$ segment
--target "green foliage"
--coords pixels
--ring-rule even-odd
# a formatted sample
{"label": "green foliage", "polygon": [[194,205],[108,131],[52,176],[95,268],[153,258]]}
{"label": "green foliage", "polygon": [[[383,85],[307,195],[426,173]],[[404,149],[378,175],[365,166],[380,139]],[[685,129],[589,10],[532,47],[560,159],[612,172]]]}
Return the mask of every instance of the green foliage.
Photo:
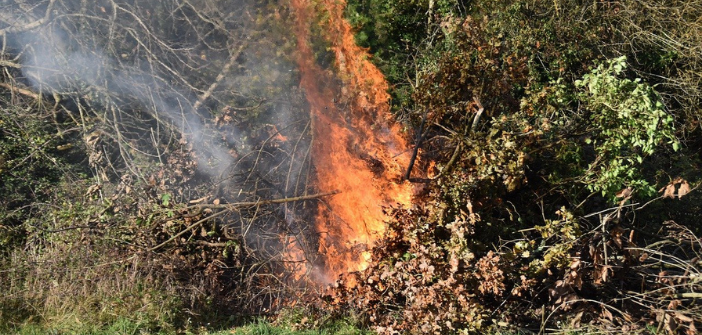
{"label": "green foliage", "polygon": [[[650,276],[640,260],[636,245],[655,243],[662,222],[671,218],[688,222],[690,231],[698,230],[694,222],[690,202],[650,206],[642,211],[626,209],[627,200],[636,201],[654,195],[657,186],[669,184],[679,176],[698,179],[700,132],[688,133],[699,126],[699,63],[699,20],[692,19],[702,8],[698,2],[655,1],[655,7],[642,0],[624,3],[596,1],[474,1],[465,7],[420,1],[351,1],[349,16],[359,29],[359,40],[374,52],[374,60],[388,76],[397,110],[410,110],[412,122],[425,114],[430,126],[422,148],[436,169],[431,170],[425,209],[407,213],[394,212],[389,235],[374,253],[375,265],[354,277],[360,288],[339,287],[341,309],[356,308],[370,315],[380,333],[405,332],[403,318],[410,318],[418,324],[431,317],[476,321],[460,325],[473,332],[484,331],[486,323],[499,322],[495,314],[491,320],[481,319],[483,310],[499,311],[508,323],[523,321],[532,330],[554,325],[559,314],[580,313],[572,324],[602,320],[601,305],[584,303],[588,299],[606,304],[623,297],[611,294],[622,290],[613,283]],[[478,278],[512,295],[503,300],[490,295],[467,273],[478,274],[483,268],[494,274]],[[622,303],[626,320],[632,313],[647,321],[650,316]],[[438,330],[415,325],[411,332],[428,333]],[[617,212],[607,212],[614,200],[622,206]],[[544,321],[542,312],[550,310],[554,319]],[[413,21],[396,28],[395,23],[402,20]],[[621,189],[632,194],[615,197]],[[451,280],[453,291],[442,285]],[[500,260],[496,263],[490,252],[496,253]],[[447,312],[436,305],[450,306]],[[475,304],[473,298],[485,293]],[[415,30],[403,35],[402,29]]]}
{"label": "green foliage", "polygon": [[[245,326],[236,328],[232,331],[227,331],[226,334],[245,335],[333,335],[356,335],[373,334],[360,329],[342,319],[322,325],[313,329],[298,329],[295,323],[288,324],[279,322],[272,324],[265,320],[260,320]],[[212,335],[217,335],[217,332]]]}
{"label": "green foliage", "polygon": [[597,157],[588,167],[584,177],[588,182],[588,188],[592,191],[602,192],[603,196],[612,198],[623,187],[632,187],[647,195],[652,195],[656,191],[641,175],[639,168],[645,157],[652,155],[664,144],[671,144],[674,150],[678,150],[680,144],[674,133],[673,117],[667,113],[658,93],[650,86],[638,79],[632,80],[621,77],[627,66],[625,57],[620,57],[600,65],[574,84],[583,91],[577,95],[585,108],[589,110],[590,118],[590,137],[586,139],[586,144],[592,144]]}
{"label": "green foliage", "polygon": [[[555,213],[561,218],[554,220],[546,220],[544,225],[540,226],[538,225],[534,227],[541,235],[542,241],[542,245],[538,247],[545,250],[543,256],[534,260],[530,263],[530,268],[539,273],[552,267],[560,268],[569,265],[571,249],[577,240],[582,234],[580,226],[577,219],[573,213],[563,208]],[[551,245],[548,247],[544,246],[547,242]]]}
{"label": "green foliage", "polygon": [[376,63],[393,87],[390,92],[394,102],[393,108],[399,111],[405,108],[413,108],[412,97],[421,76],[428,71],[424,69],[435,66],[437,59],[451,48],[453,37],[453,25],[466,15],[469,6],[465,1],[427,0],[349,0],[346,9],[346,17],[357,30],[356,40],[359,45],[369,48],[374,56],[372,60]]}
{"label": "green foliage", "polygon": [[159,335],[164,334],[172,334],[172,332],[157,330],[151,327],[148,322],[136,319],[121,317],[111,323],[104,325],[74,323],[70,320],[65,320],[64,323],[50,328],[44,328],[35,324],[26,324],[8,333],[11,334],[22,335],[66,334],[85,335],[110,335],[117,334],[121,335],[136,334],[143,334],[145,333]]}

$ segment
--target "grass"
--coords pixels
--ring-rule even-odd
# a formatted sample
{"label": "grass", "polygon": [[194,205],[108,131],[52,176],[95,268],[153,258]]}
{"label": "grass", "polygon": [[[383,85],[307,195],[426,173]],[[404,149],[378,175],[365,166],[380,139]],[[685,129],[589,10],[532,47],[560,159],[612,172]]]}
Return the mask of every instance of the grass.
{"label": "grass", "polygon": [[165,332],[154,331],[148,324],[126,318],[118,318],[115,322],[107,326],[103,326],[87,325],[76,322],[67,322],[63,324],[54,326],[50,328],[45,328],[36,324],[24,324],[8,334],[23,335],[51,335],[55,334],[88,335],[120,335],[143,334],[169,334]]}
{"label": "grass", "polygon": [[230,331],[214,333],[213,335],[222,335],[226,334],[243,335],[354,335],[373,334],[370,332],[361,330],[349,324],[342,321],[335,322],[329,325],[324,326],[318,329],[304,330],[295,330],[290,327],[273,325],[266,321],[261,320],[242,327]]}
{"label": "grass", "polygon": [[[7,334],[22,335],[57,335],[61,334],[82,335],[117,335],[166,334],[176,334],[172,332],[155,331],[146,323],[126,318],[120,318],[110,325],[102,327],[71,323],[47,329],[35,324],[26,324]],[[370,332],[361,330],[345,322],[341,321],[335,322],[317,329],[299,330],[294,330],[292,326],[280,325],[274,325],[265,320],[259,320],[244,326],[226,330],[216,331],[209,331],[205,330],[197,331],[183,331],[178,333],[190,335],[191,334],[214,335],[360,335],[373,334]]]}

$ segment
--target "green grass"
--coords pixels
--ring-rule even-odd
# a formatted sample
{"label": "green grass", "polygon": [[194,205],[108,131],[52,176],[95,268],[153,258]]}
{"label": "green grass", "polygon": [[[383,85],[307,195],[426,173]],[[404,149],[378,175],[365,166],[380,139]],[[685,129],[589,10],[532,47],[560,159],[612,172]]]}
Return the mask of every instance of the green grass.
{"label": "green grass", "polygon": [[36,324],[26,324],[9,333],[17,335],[61,335],[65,334],[76,335],[121,335],[160,334],[169,334],[164,332],[160,332],[150,328],[148,324],[124,318],[120,318],[110,325],[104,326],[87,325],[76,322],[66,322],[61,325],[53,327],[48,329]]}
{"label": "green grass", "polygon": [[294,330],[289,327],[272,325],[266,321],[262,320],[230,331],[214,333],[213,335],[222,335],[226,334],[243,335],[356,335],[373,334],[370,332],[361,330],[352,325],[342,321],[335,322],[317,329],[307,330]]}
{"label": "green grass", "polygon": [[[114,323],[105,327],[85,325],[76,323],[67,323],[63,326],[47,329],[35,324],[26,324],[7,334],[20,335],[61,335],[65,334],[76,335],[126,335],[157,334],[176,334],[173,332],[164,332],[151,329],[148,324],[124,318],[120,318]],[[207,335],[370,335],[374,333],[361,330],[345,322],[341,321],[334,322],[316,329],[302,330],[295,330],[290,326],[276,326],[264,320],[259,320],[244,326],[228,330],[214,331],[203,330],[199,331],[186,331],[178,333],[190,335],[198,334]]]}

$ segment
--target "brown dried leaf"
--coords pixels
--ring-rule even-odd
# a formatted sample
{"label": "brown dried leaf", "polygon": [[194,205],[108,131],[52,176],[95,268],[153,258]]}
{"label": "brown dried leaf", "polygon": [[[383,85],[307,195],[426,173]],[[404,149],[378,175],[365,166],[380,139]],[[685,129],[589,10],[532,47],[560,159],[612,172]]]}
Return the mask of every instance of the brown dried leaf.
{"label": "brown dried leaf", "polygon": [[584,316],[584,311],[579,311],[571,321],[571,327],[575,328],[579,328],[580,326],[581,321],[583,314]]}
{"label": "brown dried leaf", "polygon": [[666,198],[674,198],[675,196],[675,188],[674,184],[671,183],[665,187],[660,189],[659,192],[664,192],[663,196],[661,197]]}
{"label": "brown dried leaf", "polygon": [[615,196],[618,198],[626,198],[631,196],[632,192],[633,191],[631,187],[627,187],[617,192]]}
{"label": "brown dried leaf", "polygon": [[644,252],[639,258],[639,262],[644,262],[649,256],[649,254]]}
{"label": "brown dried leaf", "polygon": [[669,334],[674,334],[676,329],[677,329],[677,323],[673,317],[670,314],[666,313],[664,317],[664,322],[665,328]]}
{"label": "brown dried leaf", "polygon": [[581,263],[580,259],[573,259],[572,263],[571,261],[570,269],[573,270],[577,269],[580,265]]}
{"label": "brown dried leaf", "polygon": [[96,184],[92,185],[91,185],[86,192],[85,196],[87,196],[91,195],[95,193],[101,189],[102,185]]}
{"label": "brown dried leaf", "polygon": [[608,271],[610,267],[611,266],[603,266],[601,276],[602,282],[606,282],[608,277]]}
{"label": "brown dried leaf", "polygon": [[610,233],[611,236],[613,241],[619,248],[623,248],[623,244],[622,237],[624,233],[624,230],[619,226],[615,226]]}
{"label": "brown dried leaf", "polygon": [[678,198],[680,199],[691,191],[689,183],[687,181],[683,180],[678,190]]}
{"label": "brown dried leaf", "polygon": [[687,323],[693,322],[694,320],[688,316],[680,312],[674,312],[676,318],[682,322]]}

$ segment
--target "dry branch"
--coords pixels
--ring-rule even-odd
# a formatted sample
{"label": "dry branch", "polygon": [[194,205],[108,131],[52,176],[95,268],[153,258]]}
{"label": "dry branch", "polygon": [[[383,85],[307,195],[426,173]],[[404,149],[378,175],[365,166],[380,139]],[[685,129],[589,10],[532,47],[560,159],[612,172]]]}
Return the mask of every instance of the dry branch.
{"label": "dry branch", "polygon": [[5,60],[0,59],[0,66],[6,67],[10,67],[19,69],[22,68],[21,64]]}
{"label": "dry branch", "polygon": [[44,17],[35,21],[27,23],[23,25],[11,25],[8,27],[0,30],[0,35],[2,35],[27,31],[37,28],[49,21],[50,16],[56,0],[50,0],[45,13]]}
{"label": "dry branch", "polygon": [[312,200],[328,196],[331,196],[340,193],[340,191],[334,191],[330,192],[322,193],[312,195],[308,195],[302,196],[268,200],[264,200],[244,202],[240,202],[225,204],[199,204],[187,207],[184,209],[196,209],[200,211],[204,209],[223,209],[232,210],[238,208],[244,207],[248,207],[272,204],[279,204],[300,201],[308,200]]}
{"label": "dry branch", "polygon": [[[270,204],[279,204],[291,202],[317,199],[322,197],[334,195],[339,193],[339,191],[330,192],[296,197],[279,199],[264,200],[249,202],[242,202],[218,205],[212,204],[205,204],[186,207],[189,209],[197,209],[201,210],[205,208],[214,209],[222,209],[231,210],[242,207],[246,207]],[[221,211],[197,221],[162,243],[150,249],[150,251],[154,251],[160,248],[207,221],[220,215],[228,212],[226,211]]]}
{"label": "dry branch", "polygon": [[198,99],[193,106],[193,110],[198,110],[201,105],[209,98],[225,77],[229,72],[231,68],[236,62],[241,53],[247,45],[247,43],[243,42],[236,51],[230,57],[227,63],[225,64],[213,83],[209,87]]}
{"label": "dry branch", "polygon": [[30,90],[21,88],[5,83],[0,83],[0,87],[2,87],[14,92],[30,97],[36,99],[41,99],[40,95]]}

